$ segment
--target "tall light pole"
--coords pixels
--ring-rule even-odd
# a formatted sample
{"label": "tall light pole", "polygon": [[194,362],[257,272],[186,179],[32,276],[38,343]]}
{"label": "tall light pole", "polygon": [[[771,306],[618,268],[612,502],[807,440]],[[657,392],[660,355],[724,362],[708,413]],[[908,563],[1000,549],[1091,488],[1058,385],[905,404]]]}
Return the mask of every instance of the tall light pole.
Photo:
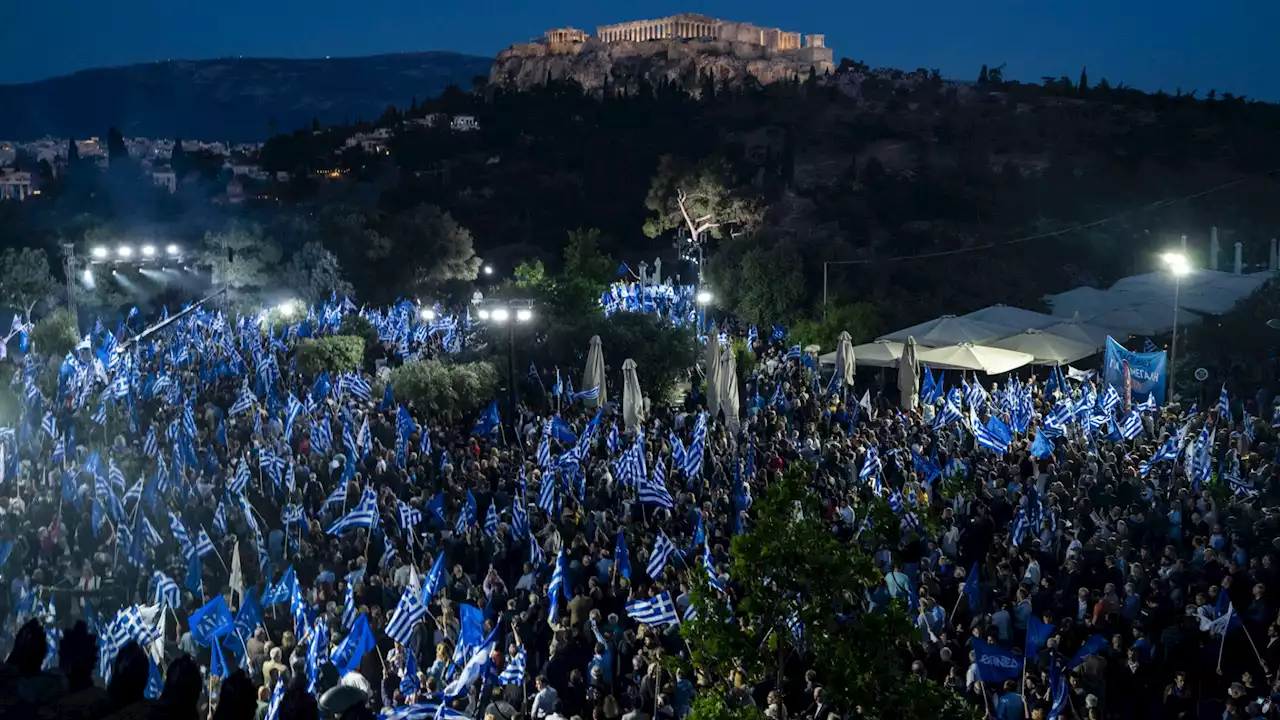
{"label": "tall light pole", "polygon": [[1170,399],[1173,395],[1173,367],[1176,356],[1176,348],[1179,310],[1178,303],[1179,299],[1181,278],[1189,273],[1191,269],[1189,261],[1186,255],[1180,252],[1167,252],[1160,256],[1166,267],[1175,280],[1175,291],[1173,301],[1173,307],[1174,315],[1169,357]]}
{"label": "tall light pole", "polygon": [[533,303],[529,300],[510,300],[485,303],[478,311],[480,320],[500,327],[505,326],[508,332],[508,374],[509,416],[513,425],[516,421],[516,411],[518,404],[516,385],[516,374],[514,333],[516,326],[530,323],[533,319]]}
{"label": "tall light pole", "polygon": [[75,247],[73,243],[63,243],[62,247],[68,309],[72,317],[76,319],[78,329],[78,313],[75,284],[78,279],[76,272],[77,260],[75,253]]}
{"label": "tall light pole", "polygon": [[699,289],[694,296],[699,309],[698,318],[698,335],[701,336],[705,330],[706,326],[705,317],[707,307],[714,299],[714,295],[709,290]]}

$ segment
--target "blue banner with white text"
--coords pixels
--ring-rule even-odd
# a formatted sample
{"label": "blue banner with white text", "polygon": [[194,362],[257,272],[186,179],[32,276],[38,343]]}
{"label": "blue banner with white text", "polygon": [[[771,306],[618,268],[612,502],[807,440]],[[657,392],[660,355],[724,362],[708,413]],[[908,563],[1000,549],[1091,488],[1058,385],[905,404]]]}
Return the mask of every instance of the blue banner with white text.
{"label": "blue banner with white text", "polygon": [[1167,360],[1165,351],[1142,353],[1130,351],[1108,336],[1104,359],[1103,374],[1105,383],[1113,387],[1128,406],[1144,402],[1150,394],[1159,405],[1166,403]]}

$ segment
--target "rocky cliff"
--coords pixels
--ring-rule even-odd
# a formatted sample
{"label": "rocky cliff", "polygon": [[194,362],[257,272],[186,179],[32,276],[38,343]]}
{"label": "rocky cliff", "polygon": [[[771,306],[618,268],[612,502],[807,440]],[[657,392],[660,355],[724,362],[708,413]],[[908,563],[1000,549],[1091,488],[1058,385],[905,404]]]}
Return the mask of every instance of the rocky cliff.
{"label": "rocky cliff", "polygon": [[490,84],[524,89],[552,80],[572,79],[589,91],[599,91],[606,85],[621,86],[645,80],[654,85],[664,80],[696,89],[700,77],[710,75],[736,86],[752,76],[763,85],[799,75],[803,79],[813,70],[821,75],[833,70],[831,49],[809,48],[786,51],[775,51],[756,45],[737,42],[672,40],[603,43],[593,38],[584,43],[550,45],[542,42],[515,45],[499,53],[492,66]]}

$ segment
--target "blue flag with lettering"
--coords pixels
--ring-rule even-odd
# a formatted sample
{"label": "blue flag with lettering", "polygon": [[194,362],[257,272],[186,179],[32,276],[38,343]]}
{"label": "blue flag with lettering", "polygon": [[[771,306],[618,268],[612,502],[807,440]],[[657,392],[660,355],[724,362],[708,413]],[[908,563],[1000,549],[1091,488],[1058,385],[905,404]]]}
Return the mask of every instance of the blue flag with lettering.
{"label": "blue flag with lettering", "polygon": [[1023,665],[1022,660],[1013,653],[998,646],[989,644],[979,638],[972,638],[972,647],[975,653],[975,660],[978,670],[978,679],[985,683],[1001,683],[1006,680],[1018,677],[1022,670]]}

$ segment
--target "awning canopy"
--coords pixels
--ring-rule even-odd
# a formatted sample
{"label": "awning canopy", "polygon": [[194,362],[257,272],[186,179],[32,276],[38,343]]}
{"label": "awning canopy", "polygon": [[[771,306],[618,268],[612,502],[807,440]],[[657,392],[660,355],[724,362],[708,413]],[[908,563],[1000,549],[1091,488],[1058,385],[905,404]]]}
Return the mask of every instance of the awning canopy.
{"label": "awning canopy", "polygon": [[1052,315],[1032,311],[1021,308],[997,304],[963,315],[958,319],[978,322],[1005,328],[1015,332],[1020,332],[1030,329],[1040,329],[1059,323],[1061,319]]}
{"label": "awning canopy", "polygon": [[936,319],[915,325],[878,338],[899,343],[905,342],[908,337],[914,337],[918,345],[929,348],[945,347],[965,343],[981,343],[1008,336],[1014,332],[1007,328],[982,322],[957,317],[953,315],[945,315]]}
{"label": "awning canopy", "polygon": [[[897,367],[903,351],[903,344],[898,342],[882,341],[877,341],[852,347],[856,365],[878,367]],[[825,365],[834,365],[837,352],[833,352],[819,356],[819,361]]]}
{"label": "awning canopy", "polygon": [[[1115,308],[1085,319],[1086,323],[1111,330],[1116,337],[1123,338],[1129,335],[1158,335],[1169,331],[1174,327],[1175,309],[1171,304],[1147,302],[1131,306]],[[1200,316],[1179,308],[1176,312],[1178,326],[1184,326],[1198,323],[1202,320]]]}
{"label": "awning canopy", "polygon": [[1058,324],[1041,329],[1041,333],[1053,335],[1093,347],[1095,352],[1100,351],[1105,348],[1109,330],[1084,323],[1074,318],[1060,321]]}
{"label": "awning canopy", "polygon": [[969,344],[962,344],[952,346],[921,351],[918,356],[919,365],[940,369],[976,371],[990,374],[1001,374],[1032,363],[1035,357],[1027,353]]}
{"label": "awning canopy", "polygon": [[1098,349],[1090,344],[1068,339],[1061,336],[1036,330],[1029,330],[1023,333],[990,343],[989,347],[1026,353],[1034,356],[1034,364],[1049,365],[1061,365],[1068,364],[1097,353]]}

